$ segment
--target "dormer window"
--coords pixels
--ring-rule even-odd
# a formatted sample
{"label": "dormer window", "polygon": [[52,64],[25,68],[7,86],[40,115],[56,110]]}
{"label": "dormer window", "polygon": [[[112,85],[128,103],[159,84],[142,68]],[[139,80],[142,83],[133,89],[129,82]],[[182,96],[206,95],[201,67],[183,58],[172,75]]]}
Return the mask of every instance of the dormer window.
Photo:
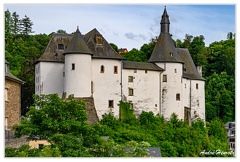
{"label": "dormer window", "polygon": [[58,57],[58,53],[56,53],[54,55],[56,59]]}
{"label": "dormer window", "polygon": [[97,45],[102,45],[103,41],[102,35],[100,34],[96,34],[95,40]]}
{"label": "dormer window", "polygon": [[58,50],[64,50],[64,44],[58,44]]}

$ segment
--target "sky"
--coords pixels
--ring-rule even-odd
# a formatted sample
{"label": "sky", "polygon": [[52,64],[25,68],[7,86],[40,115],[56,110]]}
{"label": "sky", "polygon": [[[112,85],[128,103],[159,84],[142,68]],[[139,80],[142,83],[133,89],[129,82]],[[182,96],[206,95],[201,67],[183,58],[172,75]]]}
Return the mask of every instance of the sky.
{"label": "sky", "polygon": [[[25,15],[30,18],[33,23],[33,34],[38,34],[42,33],[49,34],[60,29],[64,30],[68,33],[76,32],[77,26],[79,26],[80,33],[85,34],[95,28],[99,31],[108,42],[116,44],[120,48],[126,48],[130,50],[133,48],[139,49],[144,44],[150,42],[151,38],[154,38],[160,34],[160,23],[165,4],[111,4],[107,3],[101,4],[76,4],[78,3],[51,4],[47,3],[35,4],[21,3],[23,4],[9,3],[4,3],[4,11],[9,10],[11,13],[16,12],[22,19]],[[215,41],[226,40],[228,32],[236,33],[235,12],[236,9],[234,4],[199,4],[195,5],[181,4],[166,4],[167,11],[170,18],[170,32],[173,36],[173,39],[180,39],[182,42],[185,37],[185,34],[189,34],[193,36],[198,36],[203,35],[205,39],[205,45],[207,46]]]}

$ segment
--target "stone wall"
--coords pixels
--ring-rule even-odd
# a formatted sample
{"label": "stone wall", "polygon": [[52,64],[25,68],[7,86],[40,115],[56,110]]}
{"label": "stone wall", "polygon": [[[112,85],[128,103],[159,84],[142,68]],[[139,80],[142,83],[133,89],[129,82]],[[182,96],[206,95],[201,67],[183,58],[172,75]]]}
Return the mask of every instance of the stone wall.
{"label": "stone wall", "polygon": [[[8,128],[16,124],[18,124],[20,123],[21,109],[21,84],[8,79],[5,79],[5,90],[6,88],[5,94],[7,91],[7,100],[5,97],[5,123],[5,127],[7,123]],[[7,121],[6,120],[7,117]]]}

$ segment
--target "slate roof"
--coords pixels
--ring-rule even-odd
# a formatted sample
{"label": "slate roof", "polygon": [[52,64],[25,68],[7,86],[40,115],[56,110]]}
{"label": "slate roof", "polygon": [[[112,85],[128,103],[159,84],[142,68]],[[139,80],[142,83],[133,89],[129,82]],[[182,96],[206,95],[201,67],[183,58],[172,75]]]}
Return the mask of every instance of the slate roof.
{"label": "slate roof", "polygon": [[9,70],[8,65],[9,64],[5,59],[5,67],[6,65],[8,69],[7,72],[5,70],[5,78],[11,80],[12,80],[21,84],[25,83],[25,82],[13,75]]}
{"label": "slate roof", "polygon": [[149,58],[148,62],[176,62],[181,63],[183,62],[177,52],[170,34],[169,35],[169,30],[170,24],[169,17],[166,10],[166,6],[165,8],[162,16],[161,23],[161,32],[159,36],[156,44],[154,48],[150,58]]}
{"label": "slate roof", "polygon": [[123,61],[123,68],[126,69],[136,69],[143,70],[158,71],[164,71],[164,69],[160,68],[160,67],[153,63],[141,62],[125,61]]}
{"label": "slate roof", "polygon": [[63,54],[65,55],[68,54],[88,54],[93,55],[93,53],[89,48],[80,32],[78,28],[77,29],[71,40],[68,45],[68,46],[64,52]]}
{"label": "slate roof", "polygon": [[150,58],[148,61],[149,62],[173,62],[184,63],[178,54],[173,42],[173,41],[169,33],[161,33],[154,48]]}
{"label": "slate roof", "polygon": [[[35,63],[40,62],[64,62],[64,58],[63,54],[65,48],[66,49],[69,43],[73,36],[73,34],[64,34],[54,33],[51,38],[43,54]],[[64,45],[64,49],[62,50],[57,49],[58,44],[62,44]]]}
{"label": "slate roof", "polygon": [[186,71],[183,70],[183,78],[185,78],[195,80],[206,80],[201,76],[200,76],[193,61],[188,49],[184,48],[176,48],[177,51],[180,57],[181,57],[184,62],[184,63],[183,67],[186,68]]}
{"label": "slate roof", "polygon": [[102,37],[102,44],[97,44],[95,39],[96,35],[100,35],[102,36],[96,28],[95,28],[89,32],[85,35],[84,34],[84,38],[88,46],[92,52],[93,54],[93,58],[97,58],[112,59],[122,60],[124,58],[114,50],[105,39],[106,38]]}

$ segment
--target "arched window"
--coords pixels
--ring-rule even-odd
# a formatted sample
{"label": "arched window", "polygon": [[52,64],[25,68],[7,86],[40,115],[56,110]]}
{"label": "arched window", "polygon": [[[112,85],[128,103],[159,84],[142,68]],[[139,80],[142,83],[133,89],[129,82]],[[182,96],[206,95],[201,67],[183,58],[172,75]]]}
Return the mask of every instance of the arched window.
{"label": "arched window", "polygon": [[100,73],[104,73],[104,66],[102,64],[100,68]]}

